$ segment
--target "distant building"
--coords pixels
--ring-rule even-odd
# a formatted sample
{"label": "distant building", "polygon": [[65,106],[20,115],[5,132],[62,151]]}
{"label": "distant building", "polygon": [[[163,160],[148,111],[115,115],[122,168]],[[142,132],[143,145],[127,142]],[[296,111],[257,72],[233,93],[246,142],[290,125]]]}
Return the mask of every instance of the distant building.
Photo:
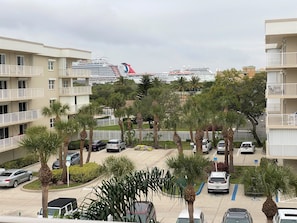
{"label": "distant building", "polygon": [[[0,163],[10,160],[22,157],[27,152],[19,148],[19,142],[24,135],[26,128],[37,124],[46,126],[49,128],[53,127],[54,121],[54,117],[43,117],[40,110],[44,107],[49,107],[52,102],[57,100],[64,104],[68,104],[70,108],[70,114],[76,114],[79,108],[85,105],[89,104],[89,95],[91,95],[91,88],[88,83],[88,79],[90,76],[90,71],[86,70],[72,70],[72,62],[82,59],[86,60],[91,58],[91,52],[87,51],[67,48],[59,48],[46,46],[40,43],[26,41],[15,39],[0,37],[0,155]],[[79,78],[85,80],[85,85],[81,86],[75,86],[74,83]]]}
{"label": "distant building", "polygon": [[282,159],[284,164],[288,164],[297,166],[297,82],[297,18],[285,19],[265,20],[265,30],[266,58],[267,84],[266,91],[267,105],[266,109],[267,115],[266,126],[267,135],[266,152],[268,158],[278,159]]}

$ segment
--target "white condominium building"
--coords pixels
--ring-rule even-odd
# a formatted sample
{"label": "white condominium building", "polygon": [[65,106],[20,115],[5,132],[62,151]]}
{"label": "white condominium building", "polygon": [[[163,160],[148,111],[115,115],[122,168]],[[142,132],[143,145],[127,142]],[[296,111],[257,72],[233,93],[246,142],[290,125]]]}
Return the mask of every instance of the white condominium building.
{"label": "white condominium building", "polygon": [[[91,59],[91,52],[77,49],[51,47],[40,43],[24,41],[22,40],[0,37],[0,155],[0,164],[8,160],[15,159],[23,156],[26,152],[19,148],[19,141],[22,137],[26,128],[35,124],[45,125],[50,128],[53,127],[54,117],[46,117],[42,116],[41,111],[43,107],[49,107],[51,102],[56,100],[64,104],[68,104],[70,107],[69,115],[76,113],[81,106],[89,104],[89,96],[91,93],[91,87],[88,82],[90,75],[90,70],[72,69],[72,62],[79,60],[86,60]],[[85,84],[75,85],[76,79],[85,80]]]}
{"label": "white condominium building", "polygon": [[267,131],[267,142],[266,149],[268,158],[282,159],[285,165],[286,164],[297,166],[297,19],[278,19],[265,21],[265,36],[267,63],[266,61],[267,81],[266,95],[267,101],[266,111],[267,115],[266,125]]}

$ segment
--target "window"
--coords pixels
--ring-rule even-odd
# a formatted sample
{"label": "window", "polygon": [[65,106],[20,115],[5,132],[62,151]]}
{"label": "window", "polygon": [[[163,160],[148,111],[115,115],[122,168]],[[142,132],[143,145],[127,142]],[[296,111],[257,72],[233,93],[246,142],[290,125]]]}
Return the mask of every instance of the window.
{"label": "window", "polygon": [[5,64],[5,61],[6,57],[5,59],[5,54],[0,54],[0,64]]}
{"label": "window", "polygon": [[8,138],[9,136],[8,131],[8,127],[4,128],[0,128],[0,139]]}
{"label": "window", "polygon": [[54,84],[55,86],[55,80],[49,80],[49,89],[54,89],[55,88]]}
{"label": "window", "polygon": [[50,121],[50,126],[51,128],[54,127],[55,122],[55,118],[51,118]]}
{"label": "window", "polygon": [[1,80],[0,83],[0,89],[7,89],[7,81]]}
{"label": "window", "polygon": [[27,124],[23,124],[19,126],[19,133],[20,135],[25,134],[25,130],[27,129]]}
{"label": "window", "polygon": [[25,111],[27,111],[27,106],[26,102],[23,102],[19,103],[19,110],[20,112]]}
{"label": "window", "polygon": [[0,105],[0,114],[4,114],[8,113],[8,106],[6,105]]}
{"label": "window", "polygon": [[17,56],[17,65],[22,66],[24,65],[24,56]]}
{"label": "window", "polygon": [[63,85],[64,89],[65,87],[69,87],[69,81],[67,80],[63,80]]}
{"label": "window", "polygon": [[49,71],[53,71],[54,69],[54,61],[53,60],[49,60],[48,63],[48,69]]}

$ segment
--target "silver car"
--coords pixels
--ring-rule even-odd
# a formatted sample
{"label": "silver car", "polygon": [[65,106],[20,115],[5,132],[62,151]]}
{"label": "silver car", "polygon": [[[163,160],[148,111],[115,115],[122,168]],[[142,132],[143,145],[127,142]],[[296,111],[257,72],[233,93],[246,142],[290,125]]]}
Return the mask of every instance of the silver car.
{"label": "silver car", "polygon": [[33,176],[32,172],[27,170],[21,169],[10,169],[3,171],[0,175],[0,187],[16,187],[21,183],[32,180]]}

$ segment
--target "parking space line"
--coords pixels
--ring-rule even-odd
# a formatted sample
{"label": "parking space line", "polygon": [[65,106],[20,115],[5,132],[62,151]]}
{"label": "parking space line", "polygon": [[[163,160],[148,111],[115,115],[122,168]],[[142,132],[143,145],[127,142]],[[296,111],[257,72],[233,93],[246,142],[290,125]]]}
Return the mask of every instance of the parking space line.
{"label": "parking space line", "polygon": [[203,181],[200,185],[200,186],[197,192],[196,191],[196,195],[199,195],[201,192],[205,184]]}
{"label": "parking space line", "polygon": [[235,184],[232,195],[231,200],[235,201],[233,200],[235,200],[238,188],[238,184]]}

